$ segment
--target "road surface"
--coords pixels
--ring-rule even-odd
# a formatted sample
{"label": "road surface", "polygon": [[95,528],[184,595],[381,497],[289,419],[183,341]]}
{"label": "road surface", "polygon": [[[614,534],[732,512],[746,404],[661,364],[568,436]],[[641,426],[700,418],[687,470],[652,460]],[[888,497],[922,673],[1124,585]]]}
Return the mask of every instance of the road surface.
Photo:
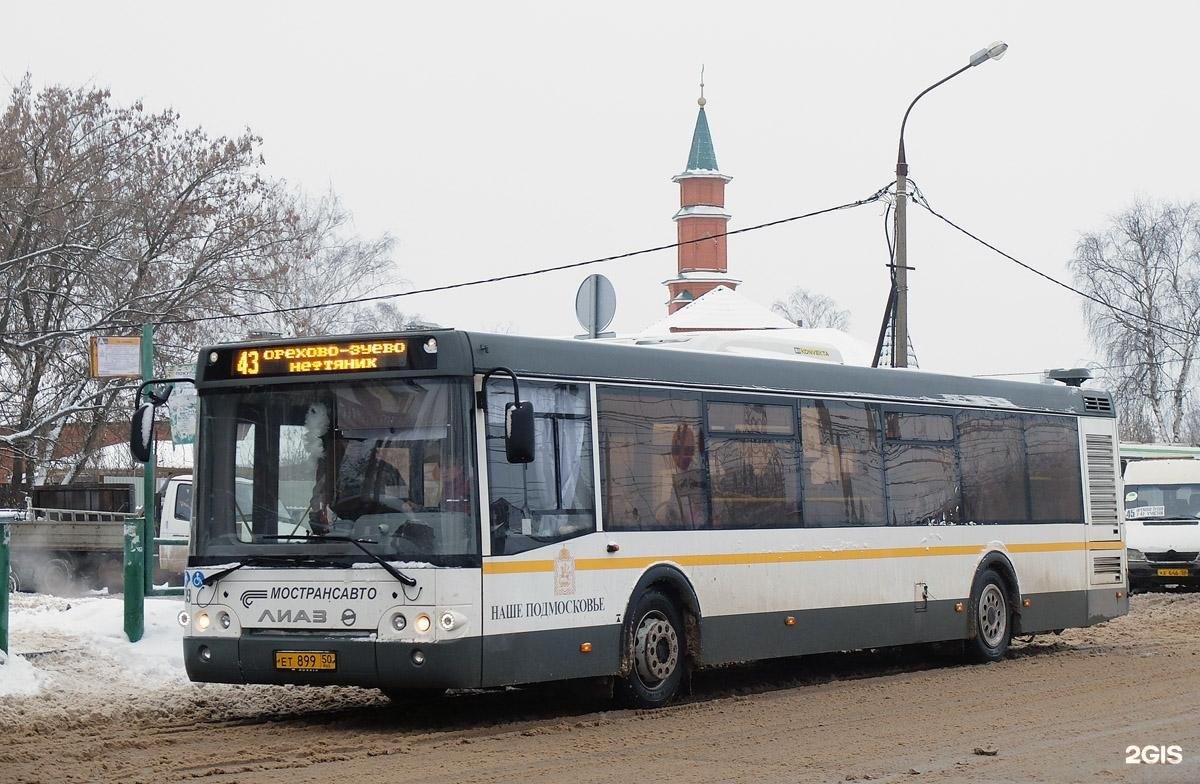
{"label": "road surface", "polygon": [[[0,782],[159,782],[185,780],[228,783],[519,782],[755,782],[1200,782],[1200,593],[1135,596],[1130,615],[1101,626],[1018,644],[1007,660],[991,665],[960,665],[926,651],[814,657],[706,671],[695,676],[691,694],[680,703],[656,712],[613,710],[593,699],[550,689],[454,694],[432,703],[391,704],[371,691],[172,684],[138,694],[44,695],[0,702]],[[1127,764],[1128,746],[1180,746],[1182,763]],[[73,663],[78,678],[87,678],[86,663]],[[52,653],[39,666],[54,666]]]}

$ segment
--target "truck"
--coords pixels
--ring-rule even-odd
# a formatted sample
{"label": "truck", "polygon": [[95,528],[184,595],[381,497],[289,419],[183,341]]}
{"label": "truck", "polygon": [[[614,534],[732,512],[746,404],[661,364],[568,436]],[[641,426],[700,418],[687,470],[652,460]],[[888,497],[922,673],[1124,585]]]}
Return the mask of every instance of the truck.
{"label": "truck", "polygon": [[[124,523],[141,512],[133,506],[133,490],[130,484],[77,483],[34,487],[25,509],[10,520],[11,540],[10,588],[65,596],[104,587],[119,591],[123,580]],[[157,497],[162,512],[158,515],[160,537],[186,538],[189,532],[191,509],[191,476],[168,479]],[[181,575],[186,557],[186,545],[164,545],[159,548],[156,579],[177,582]]]}

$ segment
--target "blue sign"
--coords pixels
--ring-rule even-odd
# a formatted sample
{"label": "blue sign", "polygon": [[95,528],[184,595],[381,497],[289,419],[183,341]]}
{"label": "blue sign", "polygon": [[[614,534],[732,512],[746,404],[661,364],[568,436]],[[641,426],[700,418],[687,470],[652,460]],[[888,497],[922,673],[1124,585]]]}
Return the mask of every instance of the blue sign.
{"label": "blue sign", "polygon": [[204,581],[204,577],[202,572],[198,571],[193,573],[192,578],[192,583],[194,587],[199,588],[203,587]]}

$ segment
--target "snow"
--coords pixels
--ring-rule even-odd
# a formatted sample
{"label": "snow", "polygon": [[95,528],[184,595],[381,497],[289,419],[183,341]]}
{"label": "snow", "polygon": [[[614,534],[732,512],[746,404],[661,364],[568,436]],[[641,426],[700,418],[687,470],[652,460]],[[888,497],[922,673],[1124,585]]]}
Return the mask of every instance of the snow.
{"label": "snow", "polygon": [[[182,655],[182,628],[175,619],[183,605],[178,597],[151,597],[145,601],[145,631],[143,640],[131,644],[124,635],[124,605],[121,597],[96,596],[67,599],[35,594],[13,594],[10,621],[12,655],[0,668],[0,695],[35,695],[47,689],[85,690],[99,688],[116,681],[135,681],[144,685],[186,681]],[[79,681],[66,673],[78,668],[89,672],[87,680]],[[52,657],[56,666],[43,669],[40,661]]]}
{"label": "snow", "polygon": [[0,650],[0,697],[15,696],[25,696],[37,694],[41,689],[45,676],[39,672],[23,657],[16,654],[6,655]]}
{"label": "snow", "polygon": [[302,715],[379,704],[385,700],[378,691],[348,687],[316,687],[191,683],[187,678],[182,659],[182,629],[175,619],[183,604],[178,597],[146,599],[145,634],[140,643],[128,643],[123,633],[123,597],[94,596],[68,599],[20,592],[11,596],[10,637],[12,653],[0,667],[0,735],[5,741],[66,730],[86,731],[102,724],[119,724],[133,728],[153,728],[162,724],[193,723],[199,725],[213,721],[262,720],[281,715]]}

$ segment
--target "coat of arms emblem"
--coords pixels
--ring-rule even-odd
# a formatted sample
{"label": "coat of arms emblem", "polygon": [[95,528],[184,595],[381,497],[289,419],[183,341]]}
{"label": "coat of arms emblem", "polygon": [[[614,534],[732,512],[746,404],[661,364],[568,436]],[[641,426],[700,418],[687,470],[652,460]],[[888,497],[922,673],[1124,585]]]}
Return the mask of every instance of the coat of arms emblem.
{"label": "coat of arms emblem", "polygon": [[563,546],[554,562],[554,595],[573,595],[575,591],[575,562],[568,549]]}

